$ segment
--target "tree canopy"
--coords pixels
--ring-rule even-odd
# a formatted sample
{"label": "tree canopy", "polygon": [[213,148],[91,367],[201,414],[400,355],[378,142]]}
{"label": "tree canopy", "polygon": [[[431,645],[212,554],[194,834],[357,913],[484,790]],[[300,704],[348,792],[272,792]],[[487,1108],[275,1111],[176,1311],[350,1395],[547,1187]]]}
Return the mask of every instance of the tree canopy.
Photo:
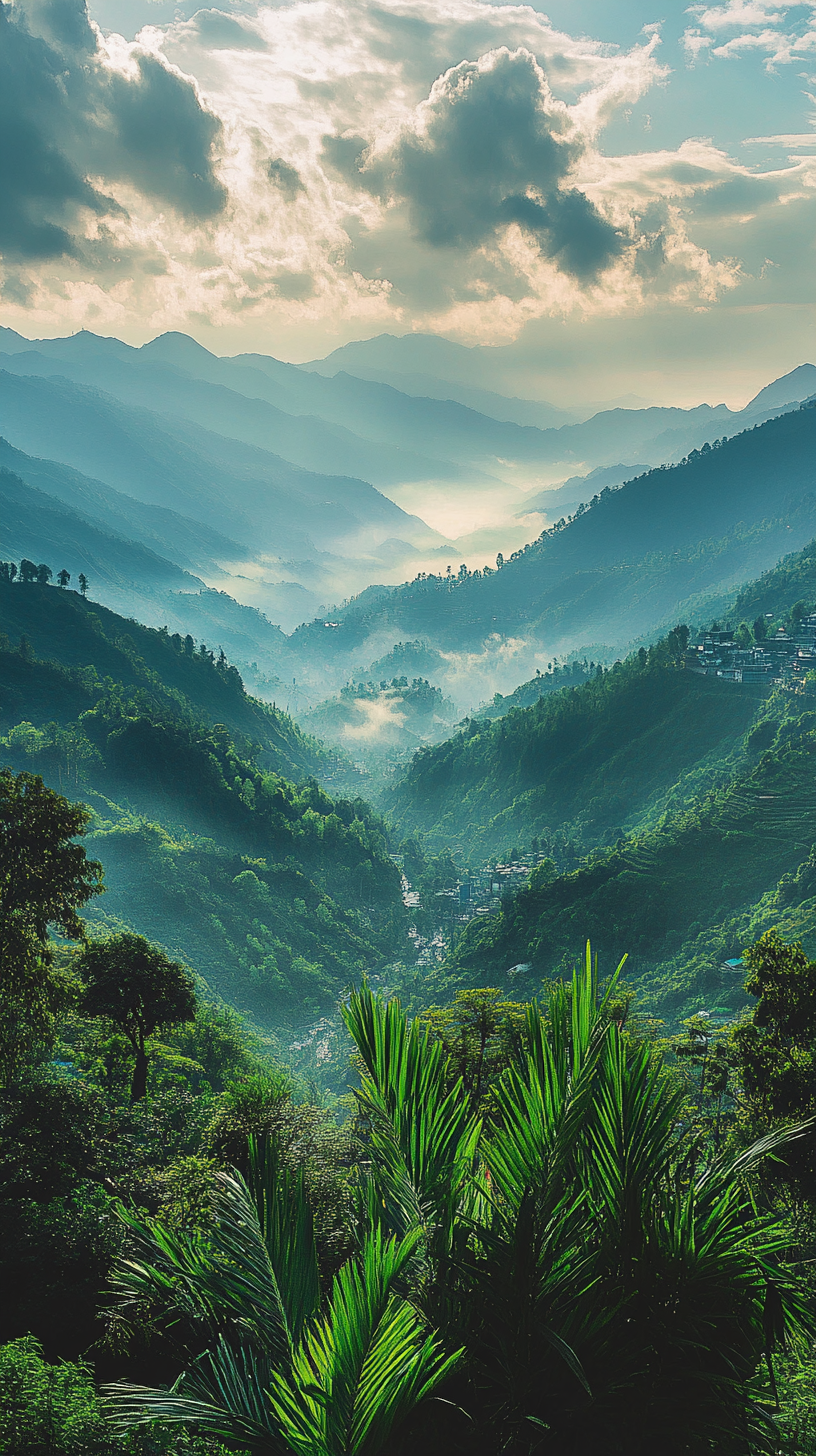
{"label": "tree canopy", "polygon": [[42,778],[0,769],[0,1075],[7,1079],[15,1074],[24,1045],[46,1033],[50,1018],[59,998],[59,984],[51,973],[53,958],[48,926],[53,926],[64,936],[78,941],[84,938],[84,925],[77,911],[104,888],[102,865],[88,859],[84,847],[74,841],[88,826],[90,814],[83,804],[73,804],[44,785]]}
{"label": "tree canopy", "polygon": [[192,975],[186,968],[143,937],[128,931],[107,939],[89,944],[81,959],[79,970],[86,984],[81,1006],[87,1015],[110,1018],[129,1040],[135,1056],[130,1100],[136,1102],[145,1097],[149,1057],[145,1041],[160,1027],[167,1027],[191,1020],[196,1012],[196,1000]]}

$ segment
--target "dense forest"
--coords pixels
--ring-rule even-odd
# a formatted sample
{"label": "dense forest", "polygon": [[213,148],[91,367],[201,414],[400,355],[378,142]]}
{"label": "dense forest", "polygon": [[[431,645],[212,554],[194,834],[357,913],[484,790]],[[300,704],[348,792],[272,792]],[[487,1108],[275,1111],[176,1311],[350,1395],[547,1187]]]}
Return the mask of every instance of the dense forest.
{"label": "dense forest", "polygon": [[531,707],[514,709],[496,721],[476,716],[444,744],[419,750],[384,801],[397,824],[406,831],[424,830],[432,844],[458,845],[473,862],[542,841],[547,845],[556,836],[587,848],[621,836],[627,823],[637,822],[649,802],[712,753],[728,751],[751,725],[765,692],[760,688],[735,690],[733,685],[682,670],[688,633],[678,631],[607,670],[598,665],[588,681],[581,668],[575,675],[582,686],[543,694]]}
{"label": "dense forest", "polygon": [[591,953],[536,1003],[503,1001],[498,990],[470,991],[413,1019],[363,985],[342,1008],[355,1059],[353,1097],[337,1118],[315,1104],[230,1011],[207,1000],[184,965],[132,932],[89,938],[80,914],[103,890],[102,869],[79,843],[90,814],[27,774],[0,774],[0,938],[2,942],[0,1264],[0,1450],[11,1456],[223,1456],[224,1451],[362,1456],[414,1450],[628,1456],[708,1450],[739,1456],[813,1450],[813,1236],[813,1026],[816,1019],[816,963],[771,932],[745,955],[752,1014],[716,1045],[694,1023],[669,1044],[636,1020],[618,970],[600,970]]}

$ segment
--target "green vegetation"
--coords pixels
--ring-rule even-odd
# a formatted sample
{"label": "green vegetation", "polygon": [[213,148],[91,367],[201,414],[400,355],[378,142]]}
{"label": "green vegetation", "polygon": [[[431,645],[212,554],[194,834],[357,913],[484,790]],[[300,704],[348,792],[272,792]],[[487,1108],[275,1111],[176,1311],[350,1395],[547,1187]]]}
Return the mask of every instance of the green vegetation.
{"label": "green vegetation", "polygon": [[124,1034],[134,1054],[134,1067],[130,1102],[137,1102],[146,1096],[149,1059],[146,1042],[160,1027],[165,1029],[194,1019],[196,1008],[193,978],[181,965],[171,960],[142,937],[126,933],[88,945],[81,959],[78,969],[86,985],[81,1008],[90,1017],[107,1018]]}
{"label": "green vegetation", "polygon": [[48,1041],[55,1013],[64,999],[64,984],[54,969],[49,925],[56,926],[65,937],[78,940],[84,931],[77,911],[102,890],[102,866],[87,859],[84,848],[73,841],[87,826],[90,817],[81,805],[74,805],[45,788],[41,779],[24,773],[17,778],[6,768],[0,771],[0,1081],[7,1083],[29,1059],[33,1045]]}
{"label": "green vegetation", "polygon": [[[23,592],[10,575],[11,563],[0,563],[0,610],[0,631],[12,645],[24,638],[29,647],[28,655],[72,671],[83,681],[83,671],[131,690],[147,690],[172,712],[183,706],[211,725],[224,724],[244,747],[254,746],[261,763],[287,777],[300,778],[325,768],[328,756],[316,741],[305,737],[287,715],[246,694],[239,673],[219,650],[218,655],[191,637],[143,626],[75,593],[30,585]],[[23,669],[13,661],[4,661],[1,707],[4,719],[21,717],[26,709],[38,724],[43,713],[59,714],[66,680],[61,679],[62,693],[55,693],[55,682],[28,683]]]}
{"label": "green vegetation", "polygon": [[622,836],[626,824],[637,823],[651,802],[710,756],[727,756],[751,724],[764,697],[764,688],[741,688],[683,670],[688,630],[680,629],[608,670],[598,667],[592,679],[581,686],[543,695],[532,707],[514,709],[495,723],[473,718],[454,739],[419,751],[382,803],[402,831],[423,831],[432,847],[458,846],[472,864],[494,854],[501,858],[513,845],[531,845],[534,838],[559,860]]}
{"label": "green vegetation", "polygon": [[[310,1019],[331,1006],[344,987],[403,946],[405,916],[383,826],[362,799],[331,798],[312,777],[296,785],[287,774],[298,764],[301,772],[327,760],[321,747],[302,735],[285,715],[247,698],[237,672],[215,655],[107,614],[104,621],[118,635],[114,642],[73,594],[60,588],[0,583],[1,620],[30,628],[16,649],[0,641],[0,750],[14,768],[40,774],[49,784],[81,793],[92,809],[91,842],[106,866],[108,895],[93,919],[112,933],[129,928],[160,942],[172,957],[186,961],[267,1023],[283,1018]],[[50,641],[74,662],[40,661],[34,654],[33,639]],[[133,632],[159,667],[167,665],[168,682],[135,651]],[[70,627],[78,622],[82,630],[74,641]]]}
{"label": "green vegetation", "polygon": [[[739,953],[746,940],[776,922],[791,930],[790,915],[804,915],[808,939],[815,934],[811,877],[805,868],[816,827],[814,772],[816,716],[806,696],[779,690],[763,705],[763,715],[743,745],[747,766],[722,788],[713,788],[690,803],[661,813],[655,826],[620,839],[613,848],[593,851],[576,869],[506,899],[497,915],[469,924],[452,952],[452,964],[467,985],[482,979],[500,985],[508,967],[528,963],[530,984],[551,973],[587,929],[608,955],[631,950],[633,972],[650,1005],[661,1011],[702,1008],[713,993],[717,1004],[734,1004],[720,968],[726,958]],[[750,924],[743,926],[741,940],[728,923],[747,913]],[[759,741],[769,745],[758,759]]]}
{"label": "green vegetation", "polygon": [[[678,1120],[687,1100],[647,1041],[628,1038],[614,1012],[614,981],[601,997],[588,947],[584,967],[565,985],[554,986],[544,1006],[528,1006],[520,1037],[495,1080],[496,1119],[484,1125],[439,1038],[366,990],[352,996],[344,1015],[361,1062],[360,1133],[365,1151],[356,1216],[356,1250],[321,1297],[318,1256],[304,1187],[281,1171],[273,1143],[251,1144],[248,1177],[217,1175],[210,1223],[202,1233],[177,1234],[164,1220],[127,1219],[134,1254],[115,1265],[114,1286],[124,1318],[158,1321],[175,1329],[182,1374],[172,1388],[118,1381],[108,1389],[122,1425],[181,1421],[250,1451],[355,1456],[393,1450],[402,1426],[407,1449],[527,1453],[532,1437],[543,1452],[665,1452],[771,1450],[776,1432],[754,1386],[761,1362],[789,1337],[810,1335],[812,1322],[803,1288],[785,1262],[787,1232],[779,1215],[758,1215],[746,1183],[768,1152],[789,1142],[785,1133],[765,1137],[734,1156],[702,1163],[690,1180]],[[426,1401],[436,1391],[447,1405]]]}
{"label": "green vegetation", "polygon": [[[812,1130],[790,1122],[810,1110],[816,964],[777,936],[765,936],[747,957],[754,1015],[713,1046],[699,1019],[663,1050],[630,1010],[619,968],[602,991],[589,945],[581,967],[527,1005],[504,1000],[496,988],[470,989],[410,1022],[398,1003],[361,989],[342,1008],[359,1075],[355,1098],[336,1105],[343,1125],[312,1103],[235,1014],[193,995],[189,977],[157,948],[129,934],[53,950],[41,935],[27,953],[30,981],[62,973],[63,1002],[53,1013],[50,1038],[29,1042],[0,1092],[0,1450],[26,1456],[221,1456],[227,1450],[297,1456],[376,1456],[423,1447],[452,1456],[528,1456],[531,1436],[543,1454],[712,1450],[734,1456],[778,1452],[780,1436],[810,1454],[814,1422],[807,1349],[816,1334],[812,1278]],[[71,806],[36,781],[8,777],[12,821],[33,865],[64,853]],[[77,914],[99,879],[75,844],[65,890],[32,877],[27,914],[33,925],[88,937]]]}

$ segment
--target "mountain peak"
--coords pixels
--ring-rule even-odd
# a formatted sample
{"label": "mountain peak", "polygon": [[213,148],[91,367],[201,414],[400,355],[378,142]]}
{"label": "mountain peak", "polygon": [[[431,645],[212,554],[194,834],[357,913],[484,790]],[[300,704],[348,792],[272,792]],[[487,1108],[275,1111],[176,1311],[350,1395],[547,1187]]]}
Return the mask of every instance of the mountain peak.
{"label": "mountain peak", "polygon": [[140,353],[153,356],[165,362],[182,366],[194,359],[200,360],[203,356],[210,358],[218,357],[190,336],[178,331],[167,331],[141,347]]}
{"label": "mountain peak", "polygon": [[796,401],[804,400],[816,392],[816,366],[811,363],[804,363],[764,387],[746,406],[746,410],[757,408],[764,409],[782,407]]}

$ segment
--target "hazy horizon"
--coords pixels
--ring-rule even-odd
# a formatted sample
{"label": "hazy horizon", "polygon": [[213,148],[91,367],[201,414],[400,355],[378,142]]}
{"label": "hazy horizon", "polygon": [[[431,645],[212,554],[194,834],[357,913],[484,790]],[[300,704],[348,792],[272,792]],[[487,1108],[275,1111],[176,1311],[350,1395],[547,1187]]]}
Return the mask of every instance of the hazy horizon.
{"label": "hazy horizon", "polygon": [[745,403],[760,387],[810,358],[814,333],[814,17],[809,7],[749,0],[656,13],[642,1],[536,7],[451,0],[442,8],[416,0],[349,8],[346,0],[301,0],[273,7],[254,0],[208,8],[151,0],[17,0],[4,8],[3,91],[13,136],[0,226],[3,322],[32,338],[87,329],[137,344],[176,328],[222,356],[257,350],[299,364],[379,334],[430,334],[475,347],[474,373],[500,393],[568,405],[634,393],[658,404]]}

